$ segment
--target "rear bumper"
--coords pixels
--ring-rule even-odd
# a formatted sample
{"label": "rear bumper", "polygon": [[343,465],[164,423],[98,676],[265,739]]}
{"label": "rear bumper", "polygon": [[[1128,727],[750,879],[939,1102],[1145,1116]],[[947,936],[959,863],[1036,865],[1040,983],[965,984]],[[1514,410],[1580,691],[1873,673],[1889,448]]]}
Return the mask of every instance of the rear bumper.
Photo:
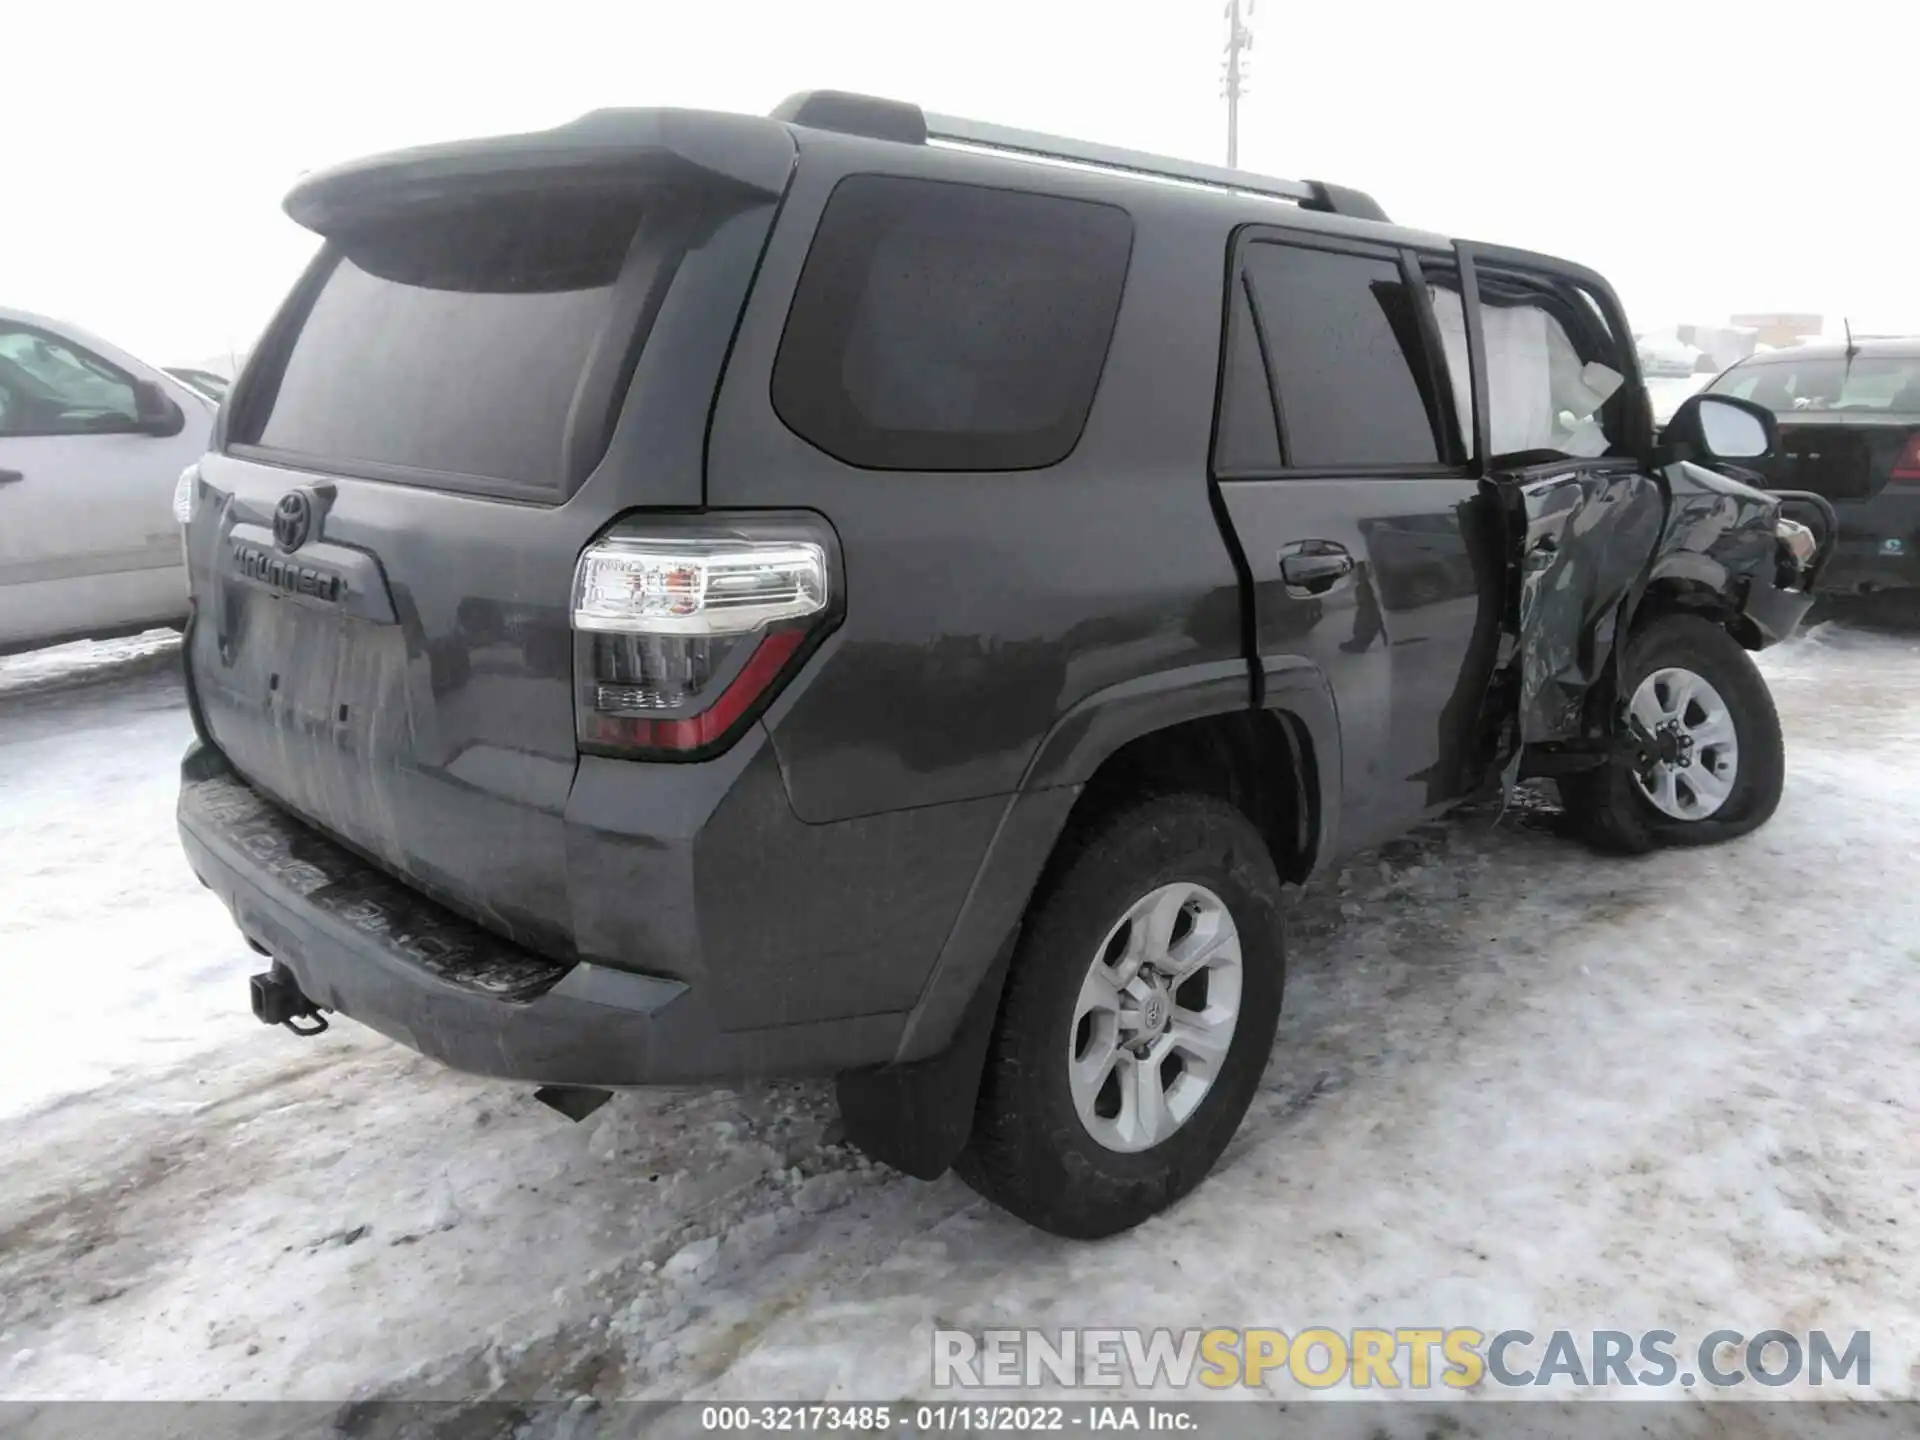
{"label": "rear bumper", "polygon": [[1819,590],[1826,595],[1860,594],[1880,590],[1920,587],[1920,486],[1890,485],[1869,500],[1835,503],[1841,533],[1837,551],[1821,578]]}
{"label": "rear bumper", "polygon": [[[1861,594],[1884,590],[1920,587],[1920,546],[1914,538],[1899,536],[1848,537],[1844,534],[1837,551],[1822,577],[1819,589],[1823,595]],[[1889,540],[1897,542],[1898,549],[1889,549]]]}
{"label": "rear bumper", "polygon": [[184,763],[178,818],[182,844],[197,875],[226,902],[244,936],[288,970],[308,997],[458,1070],[539,1083],[615,1087],[766,1075],[826,1074],[891,1058],[900,1033],[899,1015],[869,1015],[769,1028],[729,1029],[694,986],[587,961],[559,962],[503,940],[387,876],[252,791],[213,750],[196,745]]}

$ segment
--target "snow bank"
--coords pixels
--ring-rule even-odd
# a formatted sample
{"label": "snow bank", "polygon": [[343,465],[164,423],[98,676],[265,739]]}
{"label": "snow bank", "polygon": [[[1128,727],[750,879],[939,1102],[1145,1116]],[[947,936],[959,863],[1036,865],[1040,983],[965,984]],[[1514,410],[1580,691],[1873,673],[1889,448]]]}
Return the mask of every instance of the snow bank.
{"label": "snow bank", "polygon": [[1601,859],[1542,830],[1534,808],[1472,812],[1353,861],[1302,897],[1291,918],[1288,1007],[1262,1094],[1216,1176],[1172,1212],[1111,1243],[1060,1243],[984,1205],[952,1177],[928,1186],[882,1172],[828,1140],[829,1088],[803,1085],[630,1094],[572,1127],[514,1087],[453,1075],[347,1023],[312,1043],[262,1029],[244,1015],[243,976],[257,964],[185,870],[171,836],[172,763],[188,730],[174,681],[160,674],[0,706],[0,1154],[0,1397],[678,1396],[891,1398],[926,1394],[934,1326],[1459,1325],[1553,1329],[1871,1328],[1876,1391],[1913,1393],[1920,1265],[1920,885],[1920,643],[1823,627],[1763,658],[1790,738],[1789,789],[1776,820],[1741,843],[1632,861]]}

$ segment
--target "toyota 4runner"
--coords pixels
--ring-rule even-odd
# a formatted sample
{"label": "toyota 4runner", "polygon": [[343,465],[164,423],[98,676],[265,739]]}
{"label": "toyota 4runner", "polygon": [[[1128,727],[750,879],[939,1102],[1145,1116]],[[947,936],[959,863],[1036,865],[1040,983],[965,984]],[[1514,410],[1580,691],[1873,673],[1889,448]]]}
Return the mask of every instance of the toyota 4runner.
{"label": "toyota 4runner", "polygon": [[197,740],[184,763],[179,825],[189,860],[272,967],[252,979],[256,1014],[307,1033],[344,1014],[459,1069],[525,1081],[577,1118],[614,1086],[834,1074],[850,1138],[915,1176],[949,1169],[1036,1226],[1089,1237],[1131,1226],[1194,1187],[1223,1151],[1267,1064],[1283,999],[1282,888],[1493,786],[1554,776],[1576,828],[1616,851],[1735,836],[1766,820],[1782,790],[1781,731],[1749,652],[1792,631],[1831,543],[1830,511],[1752,490],[1713,467],[1766,453],[1773,418],[1740,399],[1695,398],[1656,441],[1625,315],[1602,277],[1570,263],[1391,225],[1368,196],[929,115],[910,105],[816,91],[763,118],[667,110],[600,111],[554,131],[394,153],[304,180],[286,209],[326,242],[254,353],[182,498],[194,598],[186,665]]}

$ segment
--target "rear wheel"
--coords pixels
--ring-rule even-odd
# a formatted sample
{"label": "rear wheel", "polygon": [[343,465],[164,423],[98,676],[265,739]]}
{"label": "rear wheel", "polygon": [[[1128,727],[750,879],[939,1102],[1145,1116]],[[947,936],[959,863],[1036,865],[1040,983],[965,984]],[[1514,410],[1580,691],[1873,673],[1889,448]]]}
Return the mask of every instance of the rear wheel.
{"label": "rear wheel", "polygon": [[974,1188],[1030,1223],[1057,1234],[1090,1239],[1128,1229],[1166,1207],[1203,1180],[1239,1125],[1270,1054],[1283,988],[1278,878],[1260,834],[1238,810],[1210,796],[1172,796],[1143,801],[1081,832],[1056,867],[1032,912],[1014,960],[988,1060],[972,1136],[957,1169]]}
{"label": "rear wheel", "polygon": [[1720,626],[1694,615],[1657,619],[1632,640],[1624,668],[1625,719],[1641,742],[1636,749],[1591,773],[1560,782],[1573,825],[1594,845],[1617,852],[1640,853],[1660,846],[1710,843],[1748,833],[1770,818],[1779,803],[1784,781],[1784,749],[1777,713],[1764,679],[1745,650]]}

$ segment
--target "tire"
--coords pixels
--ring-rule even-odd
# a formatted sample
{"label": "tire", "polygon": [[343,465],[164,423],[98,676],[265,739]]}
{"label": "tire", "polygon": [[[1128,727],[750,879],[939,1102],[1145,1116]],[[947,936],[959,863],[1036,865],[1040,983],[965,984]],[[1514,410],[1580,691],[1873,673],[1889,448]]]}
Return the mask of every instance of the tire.
{"label": "tire", "polygon": [[[1214,797],[1182,794],[1141,799],[1083,827],[1065,843],[1033,903],[1016,949],[986,1063],[971,1137],[955,1169],[980,1194],[1044,1231],[1071,1238],[1101,1238],[1136,1226],[1189,1192],[1208,1174],[1239,1125],[1269,1059],[1285,984],[1278,875],[1261,835],[1240,811]],[[1172,1057],[1145,1063],[1115,1054],[1111,1083],[1150,1072],[1166,1080],[1167,1116],[1184,1105],[1185,1113],[1161,1139],[1145,1144],[1149,1130],[1123,1135],[1129,1114],[1141,1118],[1138,1099],[1126,1099],[1118,1116],[1093,1118],[1108,1141],[1099,1140],[1082,1115],[1068,1074],[1075,1047],[1086,1046],[1083,1074],[1094,1074],[1101,1051],[1096,1025],[1140,1036],[1106,1013],[1081,1009],[1095,961],[1117,956],[1115,975],[1132,963],[1115,948],[1148,937],[1171,906],[1174,960],[1196,956],[1217,940],[1203,982],[1164,987],[1154,966],[1138,971],[1139,981],[1161,997],[1154,1009],[1135,1001],[1135,1022],[1153,1013],[1167,1027],[1151,1045]],[[1219,1021],[1211,1029],[1186,1022],[1238,1006],[1223,1057],[1194,1064],[1176,1048],[1185,1034],[1218,1046]],[[1221,912],[1238,939],[1238,976],[1232,972]],[[1121,927],[1132,908],[1156,896],[1150,915]],[[1119,1091],[1102,1086],[1092,1103],[1110,1110]]]}
{"label": "tire", "polygon": [[[1723,703],[1738,747],[1729,788],[1710,813],[1693,816],[1670,814],[1642,788],[1633,761],[1618,757],[1592,773],[1559,782],[1573,831],[1600,850],[1624,854],[1646,853],[1660,847],[1715,843],[1747,834],[1768,820],[1778,806],[1784,783],[1784,747],[1778,716],[1766,682],[1747,653],[1722,626],[1693,615],[1670,615],[1654,621],[1631,640],[1622,681],[1630,702],[1653,676],[1683,671],[1704,681]],[[1676,772],[1683,804],[1689,773],[1712,779],[1692,764]],[[1702,746],[1699,753],[1710,762],[1714,752]]]}

